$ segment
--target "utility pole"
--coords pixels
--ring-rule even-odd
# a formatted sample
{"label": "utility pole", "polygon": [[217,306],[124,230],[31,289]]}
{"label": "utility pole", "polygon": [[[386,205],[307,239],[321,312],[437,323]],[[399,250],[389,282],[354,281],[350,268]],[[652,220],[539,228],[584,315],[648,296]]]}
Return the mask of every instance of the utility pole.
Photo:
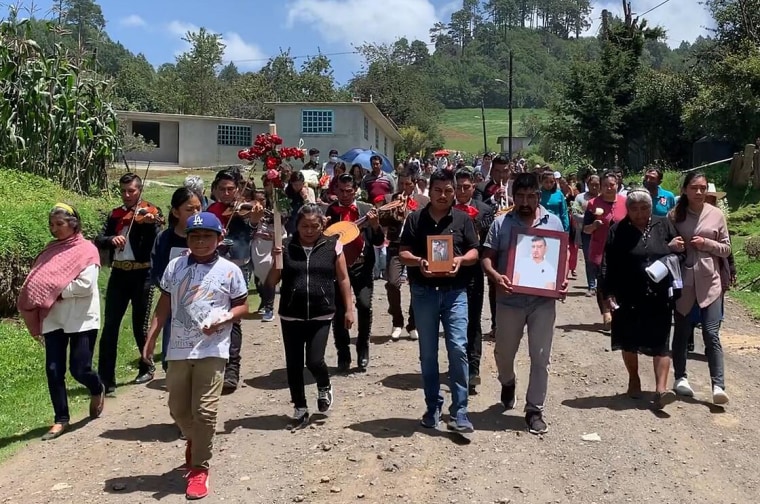
{"label": "utility pole", "polygon": [[508,150],[510,163],[512,161],[513,151],[512,153],[513,143],[513,52],[510,48],[509,55],[509,93],[508,102],[509,100],[508,123],[509,148]]}
{"label": "utility pole", "polygon": [[484,104],[484,100],[482,97],[481,101],[481,105],[482,127],[483,131],[484,151],[484,155],[488,153],[487,138],[486,128],[485,113]]}

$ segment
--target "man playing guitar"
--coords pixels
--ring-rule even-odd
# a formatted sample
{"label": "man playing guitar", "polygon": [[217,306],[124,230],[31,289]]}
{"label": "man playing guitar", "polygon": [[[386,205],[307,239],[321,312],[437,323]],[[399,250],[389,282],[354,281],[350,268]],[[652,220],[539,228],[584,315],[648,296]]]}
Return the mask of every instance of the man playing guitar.
{"label": "man playing guitar", "polygon": [[[372,319],[372,311],[371,306],[374,280],[373,273],[375,258],[374,247],[384,244],[385,237],[379,222],[377,211],[370,204],[356,201],[357,183],[350,174],[339,175],[335,190],[338,199],[327,208],[326,215],[330,222],[349,221],[360,223],[361,234],[355,240],[344,247],[344,253],[349,271],[349,278],[355,298],[358,317],[358,335],[356,345],[359,370],[366,371],[369,361],[369,342]],[[349,371],[351,363],[350,335],[343,323],[345,312],[348,308],[344,306],[342,300],[336,299],[336,310],[333,327],[338,358],[338,369],[342,372]]]}
{"label": "man playing guitar", "polygon": [[[97,247],[108,252],[111,263],[111,271],[106,289],[104,323],[99,346],[98,372],[104,384],[107,395],[114,395],[116,386],[115,370],[120,326],[128,305],[132,303],[132,328],[138,351],[142,353],[146,340],[148,317],[152,299],[152,287],[149,274],[151,252],[155,240],[161,229],[162,215],[159,209],[142,199],[143,181],[137,174],[127,173],[119,179],[120,193],[123,205],[111,210],[101,232],[94,241]],[[140,384],[147,383],[153,379],[155,368],[140,360],[138,374],[133,383]]]}

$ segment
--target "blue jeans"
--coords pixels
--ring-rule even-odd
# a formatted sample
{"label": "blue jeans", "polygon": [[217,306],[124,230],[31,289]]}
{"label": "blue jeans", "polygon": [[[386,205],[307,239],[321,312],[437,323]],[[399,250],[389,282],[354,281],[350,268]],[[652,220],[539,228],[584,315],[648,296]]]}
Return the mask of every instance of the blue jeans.
{"label": "blue jeans", "polygon": [[589,290],[596,288],[597,277],[598,273],[598,267],[589,260],[589,252],[591,237],[592,236],[585,233],[583,233],[581,237],[586,276]]}
{"label": "blue jeans", "polygon": [[431,287],[412,284],[411,289],[412,304],[419,337],[420,358],[425,400],[429,412],[443,407],[443,398],[440,391],[438,352],[439,338],[439,322],[443,323],[449,363],[449,375],[452,403],[449,411],[452,417],[467,412],[468,398],[468,371],[467,348],[468,306],[466,289],[441,290]]}

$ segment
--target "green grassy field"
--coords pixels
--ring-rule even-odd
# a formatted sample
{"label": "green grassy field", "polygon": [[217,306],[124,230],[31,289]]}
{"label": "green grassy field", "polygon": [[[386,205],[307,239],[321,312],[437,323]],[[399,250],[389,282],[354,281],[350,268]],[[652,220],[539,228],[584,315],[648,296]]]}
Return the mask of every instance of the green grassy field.
{"label": "green grassy field", "polygon": [[[441,130],[445,140],[445,147],[450,150],[464,151],[470,154],[483,152],[483,131],[481,109],[477,108],[469,108],[467,109],[449,109],[444,112]],[[488,144],[488,150],[497,152],[501,150],[497,142],[498,136],[508,136],[508,113],[506,109],[485,109],[486,129]],[[513,135],[518,136],[523,134],[522,118],[529,115],[535,114],[542,118],[546,117],[548,113],[545,109],[513,109]]]}
{"label": "green grassy field", "polygon": [[[30,337],[25,327],[15,319],[0,320],[0,381],[3,385],[0,389],[0,462],[30,442],[34,442],[45,433],[54,420],[45,375],[45,350]],[[138,354],[131,328],[131,312],[129,309],[123,320],[120,332],[117,366],[117,381],[119,385],[127,384],[137,375]],[[89,403],[89,393],[68,375],[69,403],[73,422],[83,417]],[[171,195],[177,187],[153,184],[148,184],[144,192],[145,198],[162,208],[165,214],[169,211]],[[150,180],[179,187],[187,174],[183,171],[154,172],[149,176]],[[99,286],[102,298],[105,294],[109,271],[105,267],[100,275]],[[249,298],[249,306],[252,312],[258,309],[259,297],[252,294]],[[214,173],[192,171],[210,183]],[[116,199],[99,201],[98,205],[106,208],[117,203]],[[93,367],[97,367],[97,344]],[[104,415],[109,414],[107,401]],[[31,190],[19,194],[32,194]],[[160,341],[156,347],[160,353]],[[101,301],[102,310],[105,303]],[[67,200],[64,194],[61,199]]]}

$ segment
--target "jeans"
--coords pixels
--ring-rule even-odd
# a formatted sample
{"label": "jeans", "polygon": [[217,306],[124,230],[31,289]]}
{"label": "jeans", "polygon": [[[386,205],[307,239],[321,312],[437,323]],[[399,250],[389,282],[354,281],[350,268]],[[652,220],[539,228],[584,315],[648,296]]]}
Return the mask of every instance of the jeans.
{"label": "jeans", "polygon": [[373,271],[373,276],[376,280],[382,277],[386,269],[387,259],[387,248],[384,246],[380,247],[375,247],[375,254],[376,260]]}
{"label": "jeans", "polygon": [[539,298],[526,306],[515,307],[501,305],[497,307],[497,323],[494,354],[499,375],[498,379],[503,386],[514,385],[516,379],[515,360],[526,326],[527,327],[530,363],[530,371],[525,410],[527,412],[533,411],[542,412],[544,408],[548,387],[549,370],[556,313],[556,304],[555,300]]}
{"label": "jeans", "polygon": [[[719,298],[707,307],[701,309],[702,333],[712,385],[717,386],[725,390],[723,352],[719,334],[721,323],[723,299]],[[688,315],[682,315],[676,309],[674,318],[675,323],[672,350],[672,356],[675,379],[687,378],[686,368],[689,336],[692,331],[692,323]]]}
{"label": "jeans", "polygon": [[[363,265],[349,269],[349,277],[352,290],[356,299],[356,304],[358,324],[358,334],[356,344],[358,359],[369,358],[369,343],[372,319],[372,295],[374,281],[372,277],[372,270],[368,270]],[[350,342],[350,332],[345,327],[344,322],[346,310],[341,294],[336,291],[336,312],[333,321],[334,334],[339,363],[351,363]]]}
{"label": "jeans", "polygon": [[496,325],[496,293],[497,287],[489,278],[488,283],[488,295],[489,309],[491,316],[491,325],[490,327],[492,335],[495,331]]}
{"label": "jeans", "polygon": [[467,289],[468,316],[467,331],[467,352],[469,375],[470,380],[475,377],[480,375],[480,366],[482,351],[482,335],[481,318],[484,301],[485,278],[479,265],[475,270],[469,283]]}
{"label": "jeans", "polygon": [[413,284],[411,288],[412,294],[412,303],[415,311],[418,330],[421,368],[425,400],[428,411],[440,410],[443,405],[443,398],[440,393],[440,381],[438,356],[439,334],[439,322],[443,324],[449,364],[449,375],[452,403],[449,411],[452,418],[461,413],[466,413],[468,404],[468,385],[467,336],[468,306],[466,289],[452,289],[448,290]]}
{"label": "jeans", "polygon": [[167,358],[166,360],[167,355],[171,332],[171,328],[172,322],[171,313],[170,311],[163,328],[161,344],[162,366],[164,371],[166,371],[168,363]]}
{"label": "jeans", "polygon": [[[404,267],[397,253],[389,253],[386,270],[386,282],[385,286],[388,298],[389,312],[392,319],[392,325],[395,329],[404,327],[404,318],[401,305],[401,288],[405,283],[402,276],[404,271]],[[408,321],[406,327],[407,331],[415,330],[415,326],[413,309],[410,302]]]}
{"label": "jeans", "polygon": [[261,280],[257,277],[255,277],[255,283],[257,291],[260,297],[261,303],[261,308],[267,311],[273,311],[274,307],[275,295],[275,288],[266,286],[265,280]]}
{"label": "jeans", "polygon": [[219,400],[222,392],[225,360],[218,358],[206,358],[202,359],[182,360],[172,360],[167,372],[166,383],[169,396],[168,402],[170,414],[186,439],[191,443],[191,467],[196,468],[208,469],[212,453],[213,440],[216,427]]}
{"label": "jeans", "polygon": [[[149,310],[151,305],[153,288],[150,282],[148,269],[127,271],[118,269],[112,269],[109,278],[105,298],[104,323],[99,346],[99,352],[98,373],[107,389],[113,389],[116,384],[115,370],[117,357],[119,330],[128,305],[132,303],[132,327],[135,341],[139,354],[141,355],[146,341]],[[152,370],[149,365],[139,358],[139,376]]]}
{"label": "jeans", "polygon": [[586,276],[589,290],[595,289],[597,284],[598,268],[595,264],[592,263],[589,257],[589,251],[591,236],[584,233],[581,238],[582,242],[582,250],[584,259]]}
{"label": "jeans", "polygon": [[281,320],[285,353],[287,377],[292,401],[295,408],[306,408],[308,404],[305,394],[304,374],[303,370],[304,364],[314,377],[318,388],[325,388],[330,386],[330,380],[328,368],[325,362],[325,355],[331,320],[289,321]]}
{"label": "jeans", "polygon": [[44,334],[45,342],[46,372],[49,392],[53,406],[55,423],[60,424],[68,423],[70,419],[65,381],[67,349],[70,343],[69,362],[69,369],[73,378],[86,387],[92,396],[97,396],[104,390],[103,385],[98,375],[92,368],[92,360],[97,334],[97,328],[85,332],[66,334],[61,329]]}

